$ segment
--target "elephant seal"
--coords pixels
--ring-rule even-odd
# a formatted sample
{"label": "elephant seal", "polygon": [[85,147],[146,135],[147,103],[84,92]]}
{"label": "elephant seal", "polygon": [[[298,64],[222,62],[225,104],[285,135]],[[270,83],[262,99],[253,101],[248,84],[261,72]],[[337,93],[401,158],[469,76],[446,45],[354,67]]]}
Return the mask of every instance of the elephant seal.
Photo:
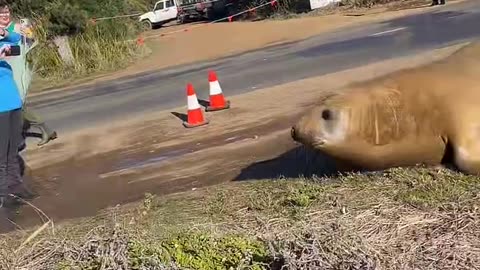
{"label": "elephant seal", "polygon": [[423,165],[437,165],[450,163],[466,174],[480,174],[480,42],[475,42],[463,47],[444,59],[418,67],[398,71],[363,82],[351,84],[339,92],[326,95],[291,128],[291,135],[294,140],[351,166],[371,170],[381,170],[391,167]]}

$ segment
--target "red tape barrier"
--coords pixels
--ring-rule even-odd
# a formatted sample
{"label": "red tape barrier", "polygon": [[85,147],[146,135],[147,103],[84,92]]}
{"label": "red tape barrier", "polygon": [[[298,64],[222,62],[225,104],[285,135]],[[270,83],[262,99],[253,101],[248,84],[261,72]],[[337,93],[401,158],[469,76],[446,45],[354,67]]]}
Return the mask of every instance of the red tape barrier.
{"label": "red tape barrier", "polygon": [[99,21],[113,19],[122,18],[126,18],[130,17],[139,16],[143,14],[144,13],[137,13],[133,14],[122,15],[107,17],[96,18],[92,18],[89,20],[93,23],[97,23],[95,22]]}

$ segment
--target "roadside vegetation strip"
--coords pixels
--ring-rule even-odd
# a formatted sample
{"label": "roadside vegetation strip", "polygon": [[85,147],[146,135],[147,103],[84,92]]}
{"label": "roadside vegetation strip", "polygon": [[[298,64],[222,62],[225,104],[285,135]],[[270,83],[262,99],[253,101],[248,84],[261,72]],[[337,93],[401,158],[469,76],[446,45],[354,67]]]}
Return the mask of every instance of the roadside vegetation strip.
{"label": "roadside vegetation strip", "polygon": [[380,172],[347,174],[339,177],[304,179],[270,179],[222,185],[161,198],[147,195],[142,203],[113,209],[105,215],[56,226],[56,234],[46,229],[18,253],[12,253],[31,233],[25,232],[2,236],[1,265],[11,269],[103,269],[139,269],[260,269],[280,269],[283,265],[290,269],[476,269],[480,263],[480,222],[478,209],[480,185],[480,178],[448,171],[418,167],[403,169],[396,168]]}
{"label": "roadside vegetation strip", "polygon": [[37,78],[41,81],[35,83],[42,83],[42,77],[51,82],[60,82],[67,78],[87,75],[100,70],[105,71],[117,69],[119,67],[126,67],[133,58],[145,55],[148,51],[141,47],[122,41],[133,37],[137,34],[135,27],[129,24],[124,24],[113,21],[90,26],[82,33],[69,38],[69,44],[73,57],[73,62],[70,64],[65,63],[60,55],[59,55],[55,46],[51,46],[48,40],[48,34],[41,23],[35,30],[40,42],[31,58],[34,64],[34,68]]}

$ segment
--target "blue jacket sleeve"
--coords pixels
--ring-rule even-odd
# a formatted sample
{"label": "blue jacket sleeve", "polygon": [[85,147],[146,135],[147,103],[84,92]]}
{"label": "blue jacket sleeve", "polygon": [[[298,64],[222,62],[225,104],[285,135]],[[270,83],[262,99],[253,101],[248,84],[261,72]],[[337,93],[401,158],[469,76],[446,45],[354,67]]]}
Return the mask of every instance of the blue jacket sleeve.
{"label": "blue jacket sleeve", "polygon": [[2,39],[0,39],[1,42],[16,43],[18,43],[22,38],[21,34],[19,34],[15,32],[8,32],[8,35]]}

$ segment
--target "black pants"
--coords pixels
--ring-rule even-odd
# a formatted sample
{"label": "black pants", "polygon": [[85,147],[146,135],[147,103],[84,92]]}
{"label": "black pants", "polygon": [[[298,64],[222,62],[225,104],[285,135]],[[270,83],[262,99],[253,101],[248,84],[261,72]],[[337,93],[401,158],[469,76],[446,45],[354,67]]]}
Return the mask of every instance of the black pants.
{"label": "black pants", "polygon": [[445,0],[432,0],[432,5],[434,5],[445,4]]}
{"label": "black pants", "polygon": [[17,157],[18,151],[18,147],[22,140],[22,128],[23,122],[21,108],[13,111],[5,112],[0,113],[0,197],[4,197],[9,194],[12,188],[22,183],[22,179],[20,167]]}

